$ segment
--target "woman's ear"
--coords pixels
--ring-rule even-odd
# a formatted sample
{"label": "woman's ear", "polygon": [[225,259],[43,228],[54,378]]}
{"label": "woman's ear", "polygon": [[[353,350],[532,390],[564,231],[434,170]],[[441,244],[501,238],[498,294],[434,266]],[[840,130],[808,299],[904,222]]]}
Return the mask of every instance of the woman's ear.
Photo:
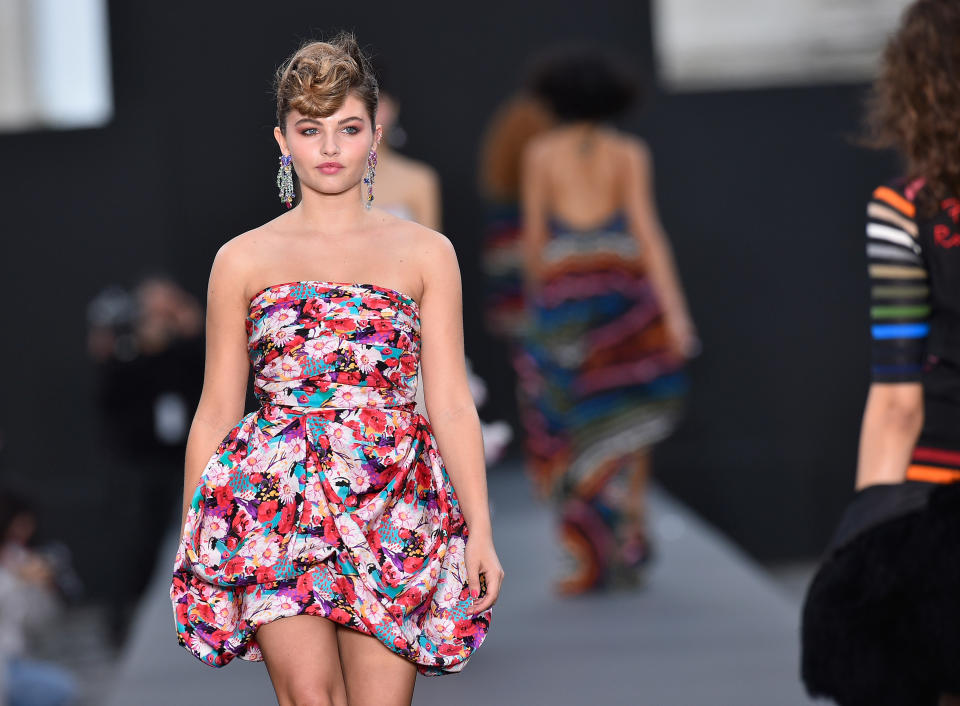
{"label": "woman's ear", "polygon": [[375,128],[375,137],[373,147],[375,149],[377,148],[382,140],[383,132],[382,125],[377,124]]}
{"label": "woman's ear", "polygon": [[279,126],[274,128],[274,136],[278,144],[282,154],[290,154],[286,141],[285,137]]}

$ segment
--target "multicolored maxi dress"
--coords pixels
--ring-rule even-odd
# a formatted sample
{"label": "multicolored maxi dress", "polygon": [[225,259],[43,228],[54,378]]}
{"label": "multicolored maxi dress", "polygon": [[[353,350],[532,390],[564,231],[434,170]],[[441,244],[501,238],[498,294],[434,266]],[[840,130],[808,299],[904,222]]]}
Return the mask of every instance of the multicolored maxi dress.
{"label": "multicolored maxi dress", "polygon": [[631,486],[638,456],[669,435],[677,424],[686,383],[681,360],[670,352],[664,320],[639,249],[622,213],[595,228],[574,228],[554,219],[544,253],[544,281],[527,305],[530,320],[516,364],[526,404],[523,409],[528,461],[535,483],[558,505],[562,547],[572,569],[558,588],[569,594],[638,583],[650,552],[647,539],[638,536]]}
{"label": "multicolored maxi dress", "polygon": [[262,660],[255,638],[256,628],[279,618],[303,614],[317,615],[374,637],[396,653],[415,663],[425,676],[457,672],[485,638],[492,612],[471,614],[464,554],[468,531],[428,421],[413,409],[419,358],[419,311],[415,300],[394,290],[374,285],[306,281],[269,286],[252,297],[246,322],[249,352],[260,409],[245,416],[221,442],[203,472],[190,505],[176,557],[171,593],[179,642],[207,665],[221,667],[235,658]]}

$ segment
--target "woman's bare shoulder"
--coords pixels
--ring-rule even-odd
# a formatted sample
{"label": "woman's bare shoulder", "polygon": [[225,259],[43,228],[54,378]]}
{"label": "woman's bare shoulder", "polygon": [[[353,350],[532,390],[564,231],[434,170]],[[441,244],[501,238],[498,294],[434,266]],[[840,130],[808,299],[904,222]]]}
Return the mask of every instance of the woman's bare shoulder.
{"label": "woman's bare shoulder", "polygon": [[262,253],[274,243],[279,236],[275,218],[274,220],[230,238],[220,246],[214,258],[210,277],[233,282],[243,290],[258,262],[262,260]]}
{"label": "woman's bare shoulder", "polygon": [[448,274],[452,268],[458,268],[455,250],[452,242],[446,235],[414,222],[397,218],[389,224],[390,239],[399,262],[409,262],[419,274],[423,289],[438,274]]}
{"label": "woman's bare shoulder", "polygon": [[633,163],[643,166],[648,165],[651,160],[651,153],[647,142],[638,136],[624,132],[611,130],[608,134],[615,148],[627,159]]}

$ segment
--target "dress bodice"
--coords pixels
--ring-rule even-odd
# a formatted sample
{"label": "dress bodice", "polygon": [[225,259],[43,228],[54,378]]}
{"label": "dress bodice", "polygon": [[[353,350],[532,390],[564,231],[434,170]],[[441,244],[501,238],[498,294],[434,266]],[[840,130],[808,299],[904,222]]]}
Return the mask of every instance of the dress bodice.
{"label": "dress bodice", "polygon": [[250,360],[253,367],[256,397],[263,405],[334,409],[393,407],[413,408],[416,391],[419,356],[419,308],[412,298],[394,290],[376,285],[310,281],[272,285],[260,291],[251,299],[246,324]]}

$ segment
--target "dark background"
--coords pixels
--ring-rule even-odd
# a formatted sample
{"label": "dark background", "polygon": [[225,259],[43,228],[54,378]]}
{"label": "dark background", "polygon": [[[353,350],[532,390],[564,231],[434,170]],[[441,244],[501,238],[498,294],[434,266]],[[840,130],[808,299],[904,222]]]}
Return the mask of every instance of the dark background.
{"label": "dark background", "polygon": [[[2,476],[40,496],[48,534],[68,539],[93,594],[104,595],[124,559],[110,549],[128,528],[113,520],[129,497],[123,476],[106,459],[94,402],[97,380],[85,348],[85,306],[108,283],[132,284],[142,272],[167,270],[202,298],[211,261],[220,243],[281,213],[274,186],[277,152],[273,137],[272,70],[304,40],[351,28],[387,67],[391,91],[401,98],[408,154],[433,164],[443,177],[445,230],[457,247],[463,272],[468,355],[494,390],[487,417],[510,414],[502,359],[480,325],[481,277],[477,267],[483,210],[476,194],[476,152],[483,126],[498,103],[514,89],[531,54],[560,40],[589,38],[618,47],[645,62],[652,57],[648,3],[607,0],[567,5],[538,0],[522,3],[494,0],[474,5],[377,3],[333,4],[291,0],[275,5],[254,2],[110,3],[115,118],[103,129],[2,135],[3,281],[6,295]],[[867,385],[867,304],[863,245],[864,207],[871,188],[897,172],[893,158],[853,147],[865,86],[846,85],[669,95],[656,91],[648,107],[623,123],[649,140],[655,156],[658,198],[705,348],[693,367],[687,423],[657,454],[659,480],[760,559],[769,560],[816,556],[852,488],[859,418]]]}

